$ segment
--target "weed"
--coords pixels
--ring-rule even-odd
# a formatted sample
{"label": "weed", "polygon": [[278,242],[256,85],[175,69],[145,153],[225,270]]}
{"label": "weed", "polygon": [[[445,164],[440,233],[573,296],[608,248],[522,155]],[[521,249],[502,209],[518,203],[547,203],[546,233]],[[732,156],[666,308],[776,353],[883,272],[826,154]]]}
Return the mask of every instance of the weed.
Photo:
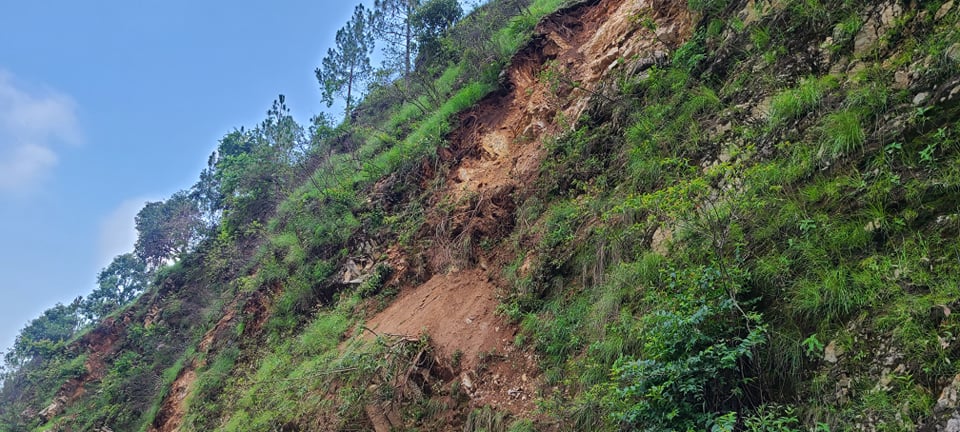
{"label": "weed", "polygon": [[809,77],[802,79],[797,87],[781,92],[771,100],[769,123],[775,126],[789,120],[795,119],[816,109],[827,92],[835,88],[839,85],[837,78],[831,75],[827,75],[819,78]]}
{"label": "weed", "polygon": [[861,115],[855,111],[850,109],[846,109],[826,116],[822,124],[824,147],[825,154],[831,157],[836,157],[843,154],[849,154],[860,149],[865,140],[865,133],[861,121]]}

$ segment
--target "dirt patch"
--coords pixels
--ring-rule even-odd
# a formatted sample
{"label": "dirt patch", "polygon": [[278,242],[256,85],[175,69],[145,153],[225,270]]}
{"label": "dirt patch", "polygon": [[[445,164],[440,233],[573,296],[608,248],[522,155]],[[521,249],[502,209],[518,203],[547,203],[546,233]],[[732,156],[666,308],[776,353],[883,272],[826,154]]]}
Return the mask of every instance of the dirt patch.
{"label": "dirt patch", "polygon": [[517,329],[495,313],[498,303],[494,295],[495,289],[484,270],[472,269],[446,274],[436,275],[421,286],[406,291],[386,309],[375,316],[367,323],[367,327],[377,334],[402,335],[416,339],[421,334],[427,335],[443,363],[453,365],[457,372],[448,382],[458,379],[463,390],[470,398],[470,405],[476,407],[487,405],[519,415],[527,416],[535,410],[534,397],[541,384],[537,359],[533,354],[517,350],[513,344]]}
{"label": "dirt patch", "polygon": [[415,337],[421,334],[429,335],[431,341],[438,350],[438,356],[450,359],[459,351],[460,364],[466,370],[477,366],[481,353],[502,352],[506,344],[513,340],[515,330],[495,314],[498,302],[494,295],[494,289],[484,272],[477,270],[467,270],[454,273],[436,275],[419,287],[406,291],[386,309],[372,318],[366,326],[375,332],[404,335]]}
{"label": "dirt patch", "polygon": [[150,428],[150,432],[172,432],[180,429],[186,409],[186,399],[197,377],[195,370],[195,366],[192,364],[183,370],[172,385],[170,391],[163,404],[154,422],[154,426]]}

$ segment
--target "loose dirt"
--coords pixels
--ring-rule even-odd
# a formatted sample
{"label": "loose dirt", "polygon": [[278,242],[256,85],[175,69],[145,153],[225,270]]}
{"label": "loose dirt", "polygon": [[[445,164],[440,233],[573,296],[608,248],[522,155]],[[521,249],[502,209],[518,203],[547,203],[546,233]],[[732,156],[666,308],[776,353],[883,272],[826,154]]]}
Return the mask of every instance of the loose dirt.
{"label": "loose dirt", "polygon": [[415,337],[425,333],[437,349],[440,356],[451,359],[459,350],[462,369],[472,369],[476,367],[482,354],[502,352],[515,336],[515,330],[495,313],[498,302],[494,295],[494,289],[484,272],[474,269],[448,274],[435,275],[423,285],[405,292],[386,309],[375,316],[367,323],[367,327],[377,333],[399,334]]}

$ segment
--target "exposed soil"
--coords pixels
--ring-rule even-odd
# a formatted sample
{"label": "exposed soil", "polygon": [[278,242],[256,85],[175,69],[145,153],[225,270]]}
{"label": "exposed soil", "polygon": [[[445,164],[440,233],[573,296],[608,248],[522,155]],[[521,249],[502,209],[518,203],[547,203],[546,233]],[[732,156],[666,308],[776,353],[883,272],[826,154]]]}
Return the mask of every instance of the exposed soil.
{"label": "exposed soil", "polygon": [[[281,287],[275,286],[270,290],[259,290],[250,294],[240,294],[247,299],[236,299],[224,307],[224,314],[212,328],[206,332],[198,345],[199,352],[209,354],[216,351],[218,346],[236,334],[234,329],[242,317],[245,321],[243,337],[256,337],[267,318],[271,297]],[[197,378],[197,369],[206,365],[193,360],[185,365],[173,383],[169,392],[164,400],[149,432],[173,432],[180,430],[187,407],[187,397],[190,393]],[[238,316],[237,303],[243,301],[243,314]]]}
{"label": "exposed soil", "polygon": [[170,432],[179,430],[186,410],[186,399],[197,377],[194,364],[191,361],[191,365],[185,368],[180,374],[171,386],[171,388],[161,407],[153,426],[150,430],[152,432],[162,431],[163,432]]}
{"label": "exposed soil", "polygon": [[[545,151],[543,140],[573,126],[595,95],[604,91],[595,84],[623,63],[649,63],[650,58],[659,58],[689,37],[693,18],[680,1],[588,0],[552,15],[539,23],[534,40],[516,55],[507,71],[505,87],[460,116],[460,126],[447,137],[451,145],[440,152],[441,160],[450,165],[444,188],[433,196],[422,235],[434,240],[426,258],[433,276],[421,285],[402,289],[399,297],[386,309],[372,317],[366,326],[376,333],[416,337],[427,334],[438,358],[456,367],[455,377],[470,397],[470,407],[487,405],[527,417],[535,410],[534,395],[543,385],[535,354],[516,349],[512,343],[518,329],[497,315],[496,283],[487,275],[485,258],[501,252],[496,250],[480,251],[479,242],[503,238],[512,230],[516,192],[525,190],[536,180]],[[178,376],[158,416],[154,431],[179,430],[187,397],[201,365],[190,363]],[[202,338],[201,352],[216,350],[217,343],[234,335],[238,309],[231,305],[222,319]],[[242,338],[256,332],[269,314],[268,293],[244,300],[243,314],[247,325]],[[394,246],[388,250],[389,261],[397,267],[392,282],[399,282],[411,259]],[[390,411],[372,407],[367,414],[376,430],[385,429]],[[656,31],[637,25],[638,16],[652,19]]]}
{"label": "exposed soil", "polygon": [[[437,195],[426,225],[435,231],[435,246],[428,261],[435,272],[471,264],[470,255],[462,249],[476,248],[481,240],[500,238],[512,229],[515,193],[529,188],[538,176],[541,162],[546,153],[544,140],[574,126],[594,96],[605,92],[597,85],[604,77],[619,70],[618,66],[652,65],[691,36],[694,18],[683,3],[660,0],[631,1],[615,0],[589,0],[553,14],[538,23],[534,40],[516,55],[507,71],[505,91],[493,94],[460,116],[460,126],[447,137],[451,146],[440,151],[440,158],[452,166],[446,179],[446,189]],[[655,31],[638,25],[638,18],[649,19]]]}
{"label": "exposed soil", "polygon": [[[502,253],[498,249],[481,251],[480,242],[502,239],[512,230],[517,192],[525,193],[538,177],[542,159],[546,154],[544,139],[573,127],[594,96],[605,91],[596,84],[623,64],[632,67],[653,64],[690,37],[695,19],[682,2],[617,0],[588,0],[549,16],[539,23],[533,41],[516,55],[508,69],[504,89],[488,97],[460,116],[460,126],[448,136],[450,146],[440,151],[440,159],[450,165],[444,188],[434,196],[421,235],[434,240],[426,256],[434,276],[421,286],[402,290],[399,298],[369,321],[368,327],[375,332],[409,336],[428,335],[440,358],[461,365],[458,379],[471,398],[471,406],[489,405],[528,417],[534,410],[534,393],[543,386],[535,354],[515,349],[512,343],[518,329],[497,315],[496,282],[488,278],[486,258]],[[650,18],[654,30],[637,25],[638,18]]]}
{"label": "exposed soil", "polygon": [[516,331],[495,314],[498,302],[494,295],[494,289],[484,272],[474,269],[448,274],[437,274],[424,284],[414,289],[406,291],[386,309],[372,318],[366,326],[375,332],[416,337],[421,334],[427,334],[441,357],[452,358],[458,350],[463,369],[471,369],[477,366],[481,353],[503,352],[506,344],[513,340]]}

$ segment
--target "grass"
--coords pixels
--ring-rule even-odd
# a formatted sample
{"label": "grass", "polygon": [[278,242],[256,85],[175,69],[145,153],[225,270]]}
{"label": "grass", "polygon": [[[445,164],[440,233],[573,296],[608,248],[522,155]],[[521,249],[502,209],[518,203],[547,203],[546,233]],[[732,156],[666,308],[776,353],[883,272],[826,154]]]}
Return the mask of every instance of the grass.
{"label": "grass", "polygon": [[769,121],[772,126],[777,126],[800,117],[811,112],[816,109],[827,92],[838,87],[839,83],[837,78],[831,75],[826,75],[820,78],[808,77],[801,80],[796,87],[784,91],[778,94],[771,100]]}
{"label": "grass", "polygon": [[849,155],[862,147],[866,138],[866,134],[863,127],[861,117],[857,111],[850,109],[846,109],[826,115],[821,125],[823,138],[822,137],[824,153],[828,156],[834,158],[842,155]]}

